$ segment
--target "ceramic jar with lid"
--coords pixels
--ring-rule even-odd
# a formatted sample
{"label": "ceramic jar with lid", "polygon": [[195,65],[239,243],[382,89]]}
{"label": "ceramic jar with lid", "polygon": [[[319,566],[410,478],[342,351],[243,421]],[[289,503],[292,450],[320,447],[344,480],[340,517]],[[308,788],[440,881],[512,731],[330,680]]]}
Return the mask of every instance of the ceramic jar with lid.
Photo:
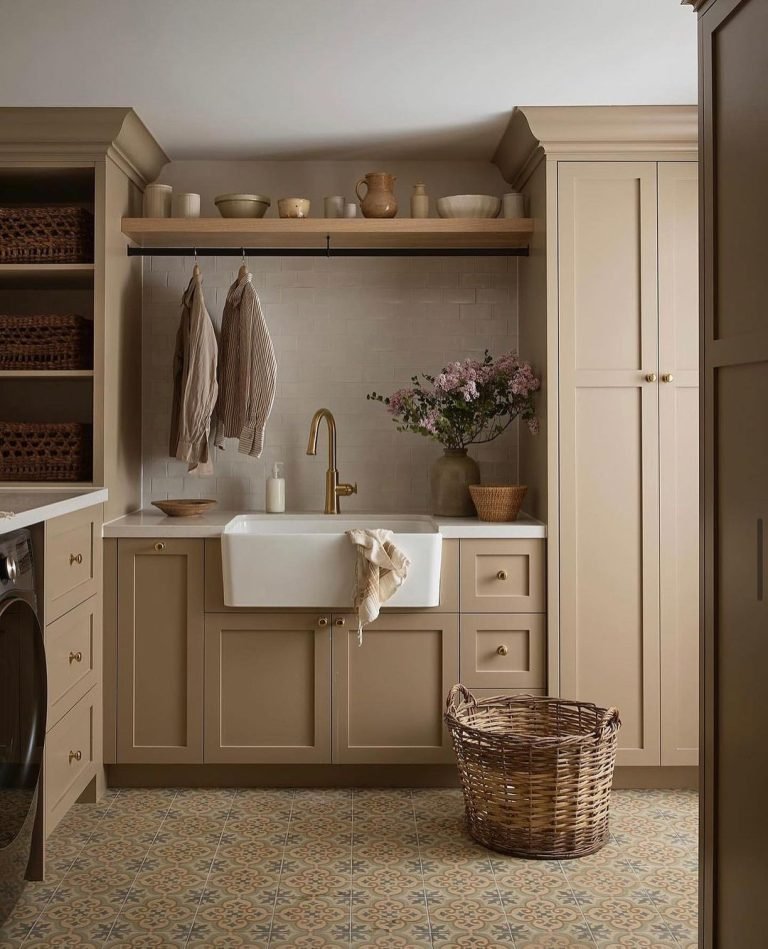
{"label": "ceramic jar with lid", "polygon": [[411,217],[419,219],[427,218],[429,215],[429,197],[426,191],[426,185],[422,183],[416,183],[413,187],[410,204],[411,204]]}
{"label": "ceramic jar with lid", "polygon": [[171,216],[172,194],[172,186],[164,184],[152,183],[145,186],[143,201],[143,216],[146,218],[166,218]]}

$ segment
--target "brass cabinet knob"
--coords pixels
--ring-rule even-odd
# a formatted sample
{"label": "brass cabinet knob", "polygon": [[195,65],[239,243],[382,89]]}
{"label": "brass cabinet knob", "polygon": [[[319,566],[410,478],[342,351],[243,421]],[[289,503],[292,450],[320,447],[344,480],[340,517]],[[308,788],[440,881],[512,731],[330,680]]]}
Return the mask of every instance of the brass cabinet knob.
{"label": "brass cabinet knob", "polygon": [[328,624],[328,618],[326,617],[320,617],[318,620],[318,625],[321,627],[326,627]]}
{"label": "brass cabinet knob", "polygon": [[335,620],[335,625],[339,627],[341,627],[345,626],[345,618],[341,617],[340,617]]}
{"label": "brass cabinet knob", "polygon": [[167,545],[163,542],[158,542],[154,544],[154,547],[155,551],[161,552],[161,551],[165,550],[166,546]]}
{"label": "brass cabinet knob", "polygon": [[74,564],[82,564],[83,560],[83,556],[82,553],[74,554],[71,553],[69,557],[69,562],[70,566]]}
{"label": "brass cabinet knob", "polygon": [[672,373],[666,373],[661,376],[663,383],[671,383],[674,379],[674,377]]}
{"label": "brass cabinet knob", "polygon": [[506,570],[501,569],[497,572],[496,576],[498,580],[503,581],[508,578],[508,574]]}
{"label": "brass cabinet knob", "polygon": [[82,753],[80,750],[76,751],[72,751],[70,750],[68,758],[70,765],[73,760],[79,762],[82,758]]}
{"label": "brass cabinet knob", "polygon": [[650,372],[645,374],[645,380],[650,383],[656,382],[657,376],[655,372]]}
{"label": "brass cabinet knob", "polygon": [[82,660],[83,656],[82,652],[78,650],[77,652],[70,651],[69,656],[69,663],[78,662],[79,664]]}
{"label": "brass cabinet knob", "polygon": [[498,646],[496,651],[499,656],[506,656],[508,653],[508,648],[504,643]]}

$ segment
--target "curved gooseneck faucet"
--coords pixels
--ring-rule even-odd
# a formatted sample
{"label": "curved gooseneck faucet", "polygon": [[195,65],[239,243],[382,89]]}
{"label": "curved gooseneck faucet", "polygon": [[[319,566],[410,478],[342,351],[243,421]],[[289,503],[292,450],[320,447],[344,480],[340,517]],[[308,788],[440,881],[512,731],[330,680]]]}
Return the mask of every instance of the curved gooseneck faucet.
{"label": "curved gooseneck faucet", "polygon": [[328,467],[326,473],[325,514],[339,514],[339,497],[352,495],[357,493],[357,484],[340,483],[337,465],[336,423],[333,415],[329,409],[322,408],[317,410],[312,418],[307,448],[307,455],[316,455],[320,421],[325,419],[328,431]]}

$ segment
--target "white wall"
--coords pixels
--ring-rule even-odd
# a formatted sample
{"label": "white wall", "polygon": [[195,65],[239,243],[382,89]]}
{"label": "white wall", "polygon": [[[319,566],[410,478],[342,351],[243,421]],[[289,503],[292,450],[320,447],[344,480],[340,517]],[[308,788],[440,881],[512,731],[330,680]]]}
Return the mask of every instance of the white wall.
{"label": "white wall", "polygon": [[[265,478],[274,460],[286,461],[288,509],[315,510],[322,508],[326,462],[325,439],[316,459],[305,455],[309,422],[316,407],[328,406],[338,422],[338,463],[342,479],[359,483],[359,495],[342,501],[345,510],[429,511],[428,470],[442,449],[435,442],[397,431],[383,405],[366,401],[365,394],[372,390],[388,393],[408,382],[413,373],[438,371],[447,361],[517,348],[517,262],[515,258],[254,258],[249,261],[274,343],[278,362],[278,389],[261,460],[238,454],[235,440],[215,456],[215,476],[202,479],[186,474],[186,465],[168,457],[172,356],[181,295],[191,273],[191,259],[157,257],[145,263],[144,314],[144,503],[167,497],[206,496],[230,508],[263,508]],[[180,190],[200,190],[207,214],[214,194],[248,189],[278,197],[290,193],[321,201],[324,194],[345,193],[351,198],[354,180],[367,169],[350,163],[182,163],[169,164],[161,178]],[[387,167],[399,176],[401,203],[407,204],[409,184],[424,179],[432,196],[466,190],[502,194],[505,185],[492,165],[448,162]],[[512,429],[493,444],[472,449],[486,481],[517,478],[517,433]],[[212,317],[218,325],[226,294],[240,264],[237,257],[201,258],[206,299]]]}

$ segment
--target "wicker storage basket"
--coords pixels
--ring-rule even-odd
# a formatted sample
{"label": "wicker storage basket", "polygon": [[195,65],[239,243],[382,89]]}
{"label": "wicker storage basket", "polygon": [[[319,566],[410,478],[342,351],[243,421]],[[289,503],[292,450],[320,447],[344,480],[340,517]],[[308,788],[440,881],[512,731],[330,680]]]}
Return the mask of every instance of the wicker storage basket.
{"label": "wicker storage basket", "polygon": [[44,423],[0,422],[0,481],[78,481],[90,479],[91,454],[91,438],[90,427],[81,423]]}
{"label": "wicker storage basket", "polygon": [[504,485],[489,484],[485,485],[469,485],[469,491],[480,521],[499,522],[513,521],[518,517],[527,489],[527,485]]}
{"label": "wicker storage basket", "polygon": [[65,370],[88,369],[92,366],[92,323],[82,317],[70,314],[0,315],[0,370]]}
{"label": "wicker storage basket", "polygon": [[610,797],[620,716],[615,708],[603,709],[591,704],[535,696],[499,696],[478,701],[463,685],[453,686],[448,697],[445,719],[458,761],[469,831],[476,840],[491,849],[517,856],[541,859],[565,859],[583,856],[599,850],[607,840]]}
{"label": "wicker storage basket", "polygon": [[81,263],[93,261],[93,215],[86,209],[68,206],[36,206],[32,207],[0,207],[0,263],[59,263],[66,262]]}

